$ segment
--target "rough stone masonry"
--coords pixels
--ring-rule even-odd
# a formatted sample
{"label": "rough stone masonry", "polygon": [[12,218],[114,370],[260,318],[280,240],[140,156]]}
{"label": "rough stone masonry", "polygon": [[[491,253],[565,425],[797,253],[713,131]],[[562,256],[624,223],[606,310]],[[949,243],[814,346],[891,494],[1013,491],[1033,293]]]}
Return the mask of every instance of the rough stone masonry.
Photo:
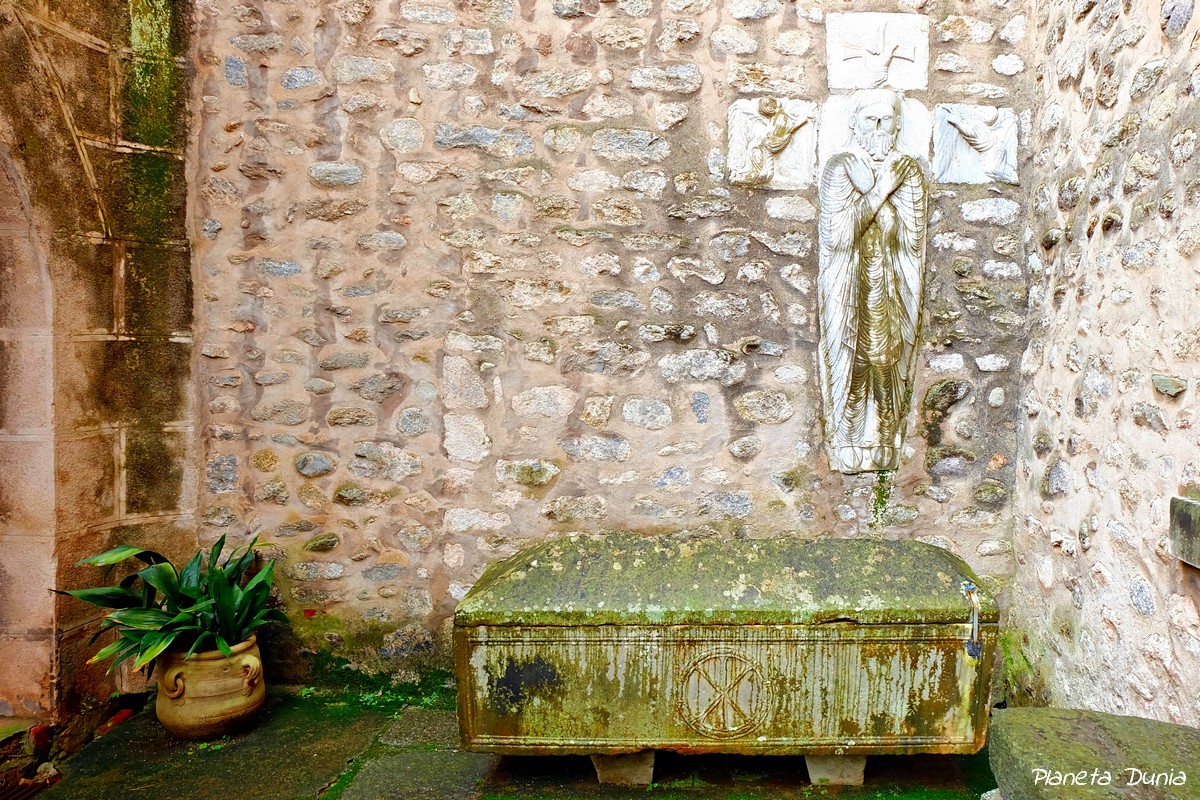
{"label": "rough stone masonry", "polygon": [[575,0],[426,2],[207,0],[196,6],[196,118],[190,159],[204,470],[200,515],[203,540],[249,529],[270,542],[298,633],[353,659],[408,655],[428,647],[455,604],[487,564],[532,541],[580,530],[692,528],[740,538],[779,534],[920,538],[951,549],[999,585],[1011,579],[1018,425],[1029,414],[1017,378],[1027,342],[1029,268],[1046,250],[1022,232],[1035,76],[1026,66],[1046,35],[1020,2],[874,4],[868,9],[928,17],[928,86],[906,91],[930,110],[940,102],[1011,107],[1020,132],[1022,185],[932,183],[924,329],[903,466],[892,474],[832,474],[823,451],[816,355],[816,187],[773,190],[739,187],[726,172],[726,119],[731,102],[766,95],[823,102],[831,94],[825,16],[842,5],[766,0]]}

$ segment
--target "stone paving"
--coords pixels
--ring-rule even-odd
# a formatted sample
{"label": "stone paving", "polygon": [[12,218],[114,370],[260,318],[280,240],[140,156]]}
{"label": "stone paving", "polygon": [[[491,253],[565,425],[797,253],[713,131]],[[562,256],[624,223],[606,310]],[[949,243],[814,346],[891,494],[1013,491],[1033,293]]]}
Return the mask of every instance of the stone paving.
{"label": "stone paving", "polygon": [[410,707],[396,713],[321,695],[273,694],[260,725],[248,733],[210,743],[183,743],[168,736],[147,711],[99,738],[60,768],[65,779],[40,796],[46,800],[210,800],[215,797],[238,796],[255,800],[547,800],[627,800],[644,797],[660,800],[775,800],[834,797],[844,800],[974,800],[994,786],[984,754],[971,757],[925,756],[870,759],[864,787],[821,788],[807,783],[802,758],[688,757],[660,753],[653,785],[644,790],[598,785],[588,758],[575,756],[544,758],[505,758],[459,751],[454,712]]}

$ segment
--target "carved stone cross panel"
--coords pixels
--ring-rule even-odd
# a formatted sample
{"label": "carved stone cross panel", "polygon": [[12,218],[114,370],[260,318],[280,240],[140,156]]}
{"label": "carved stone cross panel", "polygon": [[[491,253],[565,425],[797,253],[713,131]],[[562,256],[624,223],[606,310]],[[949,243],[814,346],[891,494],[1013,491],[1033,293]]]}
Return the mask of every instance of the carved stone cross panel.
{"label": "carved stone cross panel", "polygon": [[928,82],[929,50],[929,19],[924,14],[856,12],[852,13],[829,13],[826,18],[828,75],[830,89],[887,88],[899,90],[926,89]]}

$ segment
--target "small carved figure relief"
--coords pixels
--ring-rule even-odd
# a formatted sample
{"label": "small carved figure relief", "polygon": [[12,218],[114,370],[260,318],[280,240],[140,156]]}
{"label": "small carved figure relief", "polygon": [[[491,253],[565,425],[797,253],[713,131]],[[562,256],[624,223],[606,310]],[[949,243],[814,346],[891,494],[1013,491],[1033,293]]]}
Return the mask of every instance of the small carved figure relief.
{"label": "small carved figure relief", "polygon": [[826,18],[829,85],[833,89],[875,88],[924,89],[927,85],[929,38],[928,16],[918,14],[858,12],[854,13],[829,13]]}
{"label": "small carved figure relief", "polygon": [[769,97],[739,100],[731,104],[728,114],[728,166],[731,182],[736,185],[772,189],[796,189],[811,185],[814,179],[816,105],[812,102]]}
{"label": "small carved figure relief", "polygon": [[820,226],[819,308],[821,325],[819,355],[827,450],[832,470],[849,473],[895,469],[898,465],[911,395],[921,311],[927,216],[927,182],[921,161],[895,147],[904,123],[902,96],[886,90],[867,90],[851,94],[849,140],[823,167],[819,186]]}
{"label": "small carved figure relief", "polygon": [[1016,159],[1017,143],[1017,121],[1014,109],[960,104],[942,104],[935,108],[934,170],[937,181],[947,183],[981,184],[995,181],[1012,184],[1018,184]]}

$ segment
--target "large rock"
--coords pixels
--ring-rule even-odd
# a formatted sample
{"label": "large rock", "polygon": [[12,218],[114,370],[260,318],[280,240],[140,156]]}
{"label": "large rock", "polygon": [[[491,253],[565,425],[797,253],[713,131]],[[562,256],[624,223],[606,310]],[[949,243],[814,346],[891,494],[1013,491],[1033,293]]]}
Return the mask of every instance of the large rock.
{"label": "large rock", "polygon": [[1095,800],[1113,798],[1158,798],[1176,800],[1200,797],[1193,772],[1200,761],[1200,730],[1146,719],[1076,709],[1014,708],[993,711],[988,747],[990,764],[1003,797],[1024,800],[1058,800],[1069,796],[1073,800]]}

